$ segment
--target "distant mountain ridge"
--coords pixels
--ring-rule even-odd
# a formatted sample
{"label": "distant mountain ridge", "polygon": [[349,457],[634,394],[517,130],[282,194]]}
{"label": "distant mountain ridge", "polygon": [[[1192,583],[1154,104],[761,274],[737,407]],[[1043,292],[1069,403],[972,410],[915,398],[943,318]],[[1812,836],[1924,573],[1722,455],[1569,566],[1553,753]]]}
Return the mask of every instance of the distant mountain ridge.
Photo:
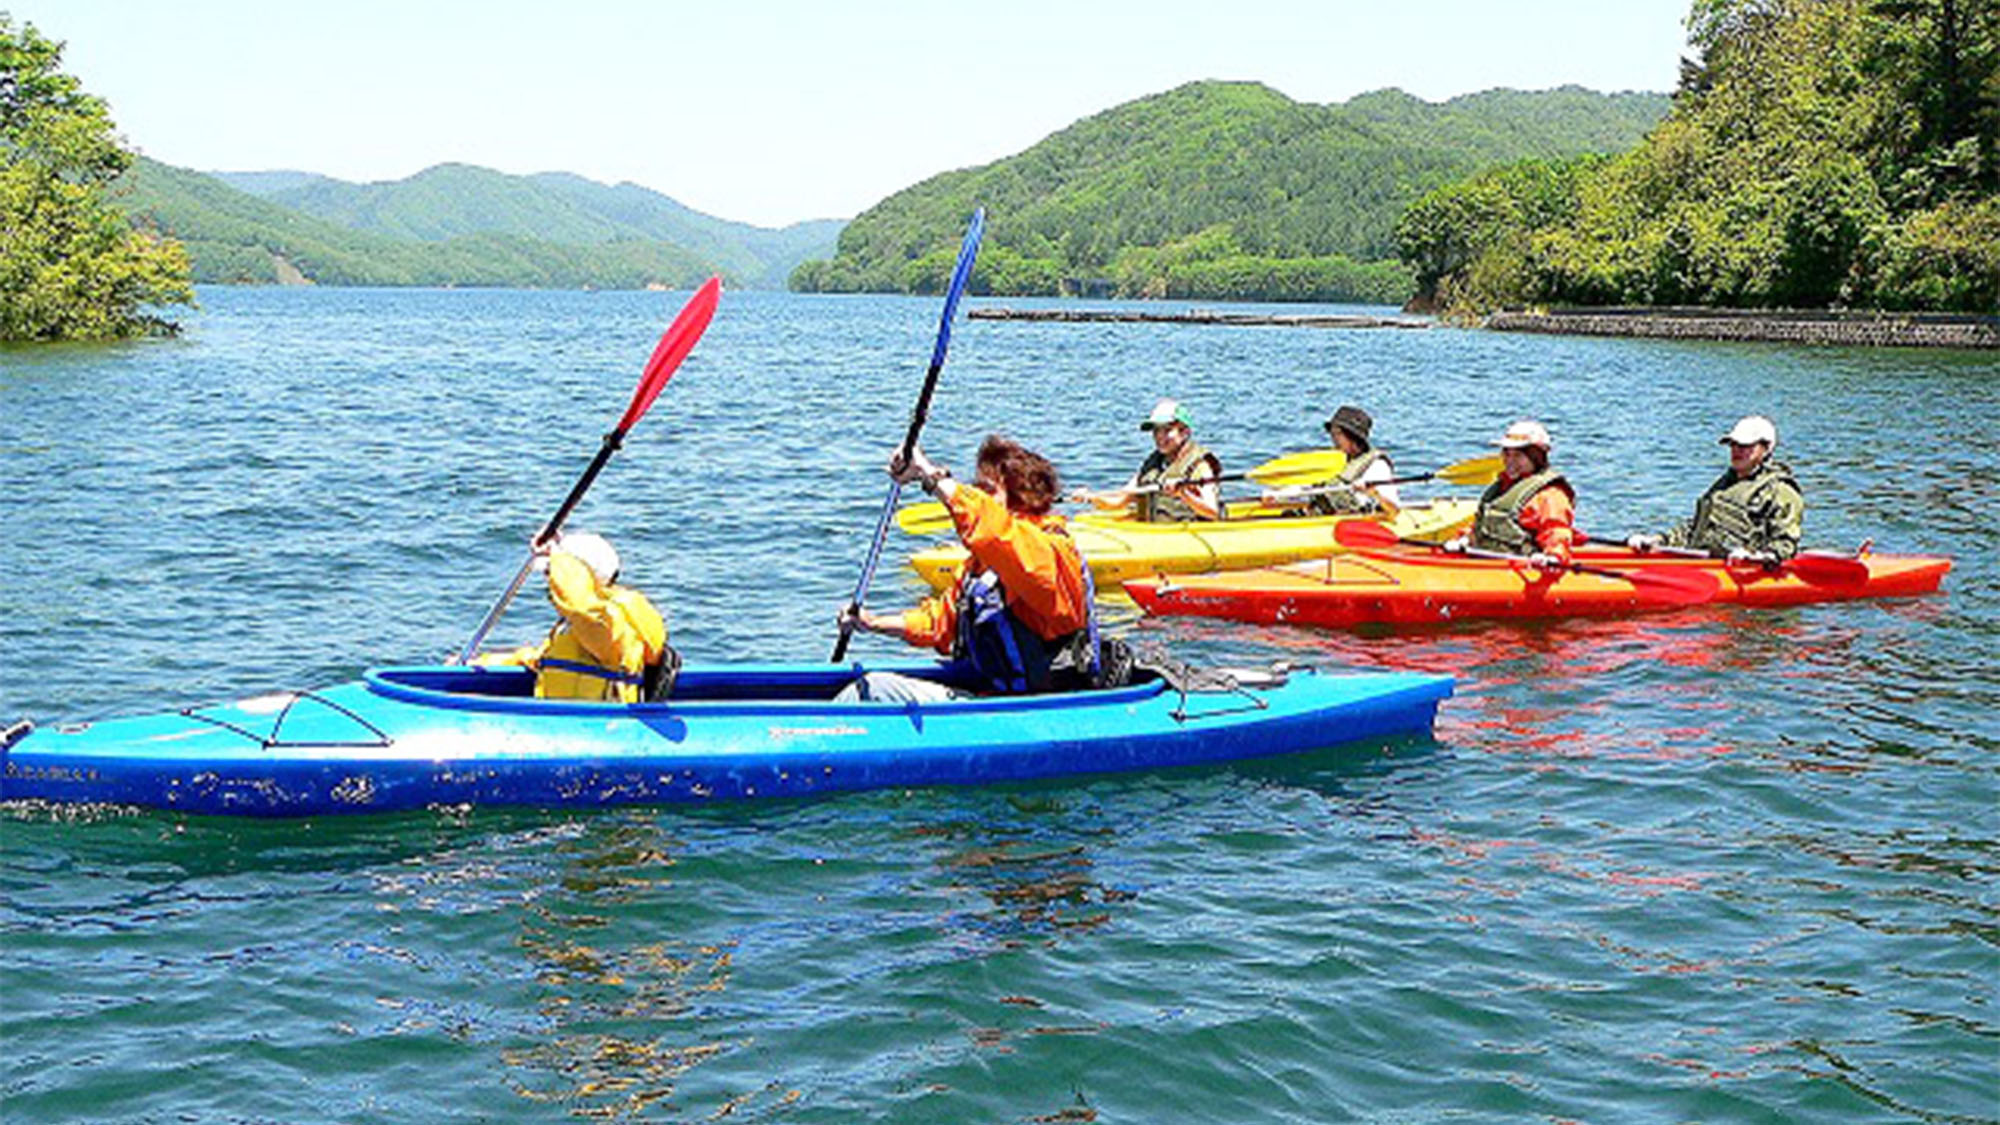
{"label": "distant mountain ridge", "polygon": [[587,245],[635,240],[669,242],[714,263],[717,268],[746,284],[781,288],[792,266],[813,252],[828,249],[844,220],[816,220],[773,229],[720,219],[695,210],[659,192],[626,182],[608,186],[568,172],[551,172],[519,176],[465,164],[445,162],[396,181],[361,183],[302,173],[215,173],[217,178],[273,202],[354,230],[412,241],[433,242],[474,235],[516,236],[567,245]]}
{"label": "distant mountain ridge", "polygon": [[289,170],[275,170],[252,172],[213,172],[205,173],[237,189],[262,198],[267,198],[276,193],[332,178],[317,173]]}
{"label": "distant mountain ridge", "polygon": [[1667,94],[1600,94],[1573,86],[1544,91],[1491,90],[1431,104],[1399,90],[1375,91],[1332,106],[1299,103],[1260,83],[1203,81],[1128,102],[1077,122],[1013,156],[978,167],[942,173],[892,195],[847,224],[832,260],[805,263],[793,276],[794,289],[933,291],[941,286],[966,217],[977,204],[991,216],[974,291],[1025,294],[1105,290],[1127,296],[1269,297],[1276,299],[1384,299],[1392,288],[1408,296],[1410,277],[1395,259],[1394,224],[1405,208],[1427,191],[1484,167],[1530,157],[1554,158],[1631,148],[1670,108]]}
{"label": "distant mountain ridge", "polygon": [[796,263],[830,251],[843,221],[822,219],[773,230],[704,215],[662,194],[628,183],[609,187],[565,172],[520,177],[463,164],[441,164],[402,180],[360,185],[301,170],[204,174],[143,159],[127,179],[127,208],[138,220],[187,242],[200,282],[300,281],[363,285],[462,285],[631,288],[653,285],[686,286],[714,272],[743,288],[781,287]]}
{"label": "distant mountain ridge", "polygon": [[1395,258],[1394,225],[1406,207],[1427,191],[1484,168],[1531,157],[1554,158],[1630,148],[1667,112],[1664,94],[1494,90],[1430,104],[1397,89],[1372,92],[1335,105],[1301,104],[1259,83],[1207,81],[1141,98],[1076,122],[1016,155],[979,167],[941,173],[890,196],[850,223],[824,219],[771,230],[709,216],[636,184],[607,185],[561,171],[518,176],[464,164],[439,164],[402,180],[363,184],[296,169],[205,174],[141,159],[124,183],[133,219],[185,241],[199,281],[631,288],[688,285],[717,271],[736,286],[832,291],[936,291],[947,277],[967,214],[984,205],[992,218],[973,284],[975,292],[1270,299],[1400,301],[1412,291],[1413,273]]}

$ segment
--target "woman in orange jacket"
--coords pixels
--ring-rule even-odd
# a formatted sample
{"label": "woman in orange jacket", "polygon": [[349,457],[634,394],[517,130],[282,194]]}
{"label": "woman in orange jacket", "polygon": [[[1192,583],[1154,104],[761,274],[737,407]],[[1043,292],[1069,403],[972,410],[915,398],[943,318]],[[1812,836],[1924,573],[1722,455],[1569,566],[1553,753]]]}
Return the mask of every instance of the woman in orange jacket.
{"label": "woman in orange jacket", "polygon": [[1470,549],[1525,556],[1531,565],[1546,571],[1568,567],[1578,535],[1575,526],[1575,491],[1563,475],[1549,465],[1552,441],[1546,428],[1536,421],[1524,419],[1513,424],[1494,444],[1501,449],[1502,472],[1481,498],[1470,531],[1443,544],[1446,550]]}
{"label": "woman in orange jacket", "polygon": [[[899,614],[879,615],[863,610],[842,620],[843,627],[895,636],[954,658],[957,676],[981,694],[1025,694],[1086,686],[1097,673],[1098,659],[1087,568],[1060,515],[1049,511],[1060,490],[1056,470],[1046,458],[995,434],[978,449],[976,483],[967,486],[916,448],[907,462],[892,460],[890,474],[903,483],[919,482],[945,505],[971,558],[951,589]],[[869,673],[843,692],[844,698],[932,701],[968,694],[941,683],[886,673]]]}

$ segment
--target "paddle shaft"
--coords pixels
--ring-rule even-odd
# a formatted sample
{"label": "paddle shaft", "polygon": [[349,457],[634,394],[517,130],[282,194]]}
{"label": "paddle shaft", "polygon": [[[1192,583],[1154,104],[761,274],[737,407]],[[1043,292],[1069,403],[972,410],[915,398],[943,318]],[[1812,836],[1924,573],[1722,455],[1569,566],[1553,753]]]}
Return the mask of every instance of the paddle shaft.
{"label": "paddle shaft", "polygon": [[1102,491],[1121,493],[1128,496],[1147,495],[1178,488],[1189,487],[1202,487],[1207,485],[1255,479],[1252,472],[1228,474],[1213,477],[1199,478],[1169,482],[1135,485],[1129,488],[1116,488]]}
{"label": "paddle shaft", "polygon": [[[1708,550],[1692,547],[1658,544],[1644,549],[1627,548],[1638,554],[1657,554],[1674,557],[1729,562],[1726,556],[1719,556]],[[1764,566],[1768,569],[1779,569],[1788,561],[1771,557],[1741,560],[1743,564]],[[1620,541],[1613,540],[1614,545]]]}
{"label": "paddle shaft", "polygon": [[[1302,497],[1326,493],[1427,482],[1442,478],[1452,483],[1491,483],[1477,480],[1458,481],[1453,474],[1485,466],[1478,461],[1458,463],[1445,469],[1378,481],[1339,482],[1302,488],[1291,494]],[[1128,489],[1115,489],[1130,495],[1140,495],[1172,488],[1259,479],[1265,476],[1286,475],[1282,470],[1274,471],[1271,466],[1286,459],[1280,458],[1273,462],[1245,472],[1160,484],[1139,485]]]}
{"label": "paddle shaft", "polygon": [[[615,430],[604,435],[600,449],[561,505],[536,536],[534,542],[539,545],[553,539],[621,444],[625,431]],[[459,663],[470,663],[486,637],[496,625],[533,570],[536,555],[531,552],[500,598],[492,606],[460,653]]]}
{"label": "paddle shaft", "polygon": [[[967,284],[983,233],[985,211],[978,207],[971,218],[948,288],[931,359],[900,450],[898,464],[906,465],[910,460],[927,417],[947,354],[952,322],[958,302]],[[852,622],[858,615],[874,576],[900,497],[902,482],[892,478],[888,492],[859,580],[847,606],[830,660],[836,664],[844,660],[852,635]]]}
{"label": "paddle shaft", "polygon": [[[1559,563],[1559,568],[1582,574],[1611,578],[1638,585],[1649,581],[1649,577],[1642,572],[1628,572],[1573,562]],[[1469,557],[1483,558],[1521,563],[1530,561],[1523,556],[1502,552],[1466,547],[1461,553]],[[1442,545],[1418,540],[1399,538],[1398,542],[1428,546],[1440,551],[1445,549]]]}
{"label": "paddle shaft", "polygon": [[1281,494],[1286,498],[1301,498],[1333,493],[1363,491],[1368,489],[1426,482],[1438,479],[1440,474],[1435,471],[1420,474],[1377,481],[1342,482],[1308,487]]}
{"label": "paddle shaft", "polygon": [[[848,616],[858,614],[879,563],[882,546],[886,540],[888,526],[899,503],[902,483],[892,479],[888,492],[860,578],[848,604]],[[915,446],[916,439],[927,416],[929,401],[933,393],[942,365],[935,362],[930,367],[901,450],[900,462],[907,463]],[[852,636],[852,630],[843,623],[830,658],[832,663],[844,661]]]}
{"label": "paddle shaft", "polygon": [[[1442,469],[1379,481],[1335,482],[1327,484],[1281,490],[1278,498],[1282,502],[1340,493],[1357,493],[1377,488],[1419,483],[1440,479],[1452,484],[1487,485],[1498,471],[1497,461],[1489,466],[1487,457],[1454,463]],[[1247,499],[1261,500],[1261,496]]]}
{"label": "paddle shaft", "polygon": [[[703,333],[713,316],[720,297],[720,278],[712,278],[694,293],[655,346],[629,403],[614,428],[604,435],[598,452],[573,488],[533,541],[538,547],[554,538],[632,428],[648,409]],[[459,654],[459,664],[469,664],[533,570],[536,555],[533,550]]]}
{"label": "paddle shaft", "polygon": [[[1399,536],[1380,524],[1364,520],[1341,521],[1335,528],[1336,540],[1350,547],[1387,546],[1397,544],[1425,548],[1435,552],[1446,552],[1442,544]],[[1572,562],[1561,563],[1561,569],[1618,580],[1637,586],[1648,586],[1680,589],[1684,583],[1667,575],[1657,575],[1644,571],[1624,571]],[[1458,553],[1471,557],[1520,563],[1528,561],[1524,556],[1468,547]]]}
{"label": "paddle shaft", "polygon": [[1855,557],[1801,552],[1787,559],[1756,558],[1734,562],[1699,548],[1662,545],[1649,548],[1649,552],[1677,557],[1721,561],[1726,566],[1755,566],[1774,574],[1788,571],[1805,581],[1826,584],[1849,584],[1868,581],[1869,571],[1866,563]]}
{"label": "paddle shaft", "polygon": [[[1148,494],[1181,487],[1197,487],[1212,484],[1254,480],[1266,475],[1276,475],[1261,466],[1246,472],[1172,482],[1137,485],[1132,487],[1107,490],[1133,496]],[[1440,475],[1437,471],[1417,475],[1373,482],[1345,483],[1314,486],[1300,490],[1293,495],[1306,496],[1338,491],[1351,491],[1357,489],[1417,483],[1435,479]]]}
{"label": "paddle shaft", "polygon": [[[948,513],[940,502],[926,502],[913,505],[901,513],[899,521],[906,531],[916,534],[929,534],[943,531],[952,526]],[[1252,473],[1239,473],[1160,484],[1137,485],[1129,489],[1105,490],[1119,492],[1129,496],[1149,495],[1171,489],[1253,479]],[[1065,501],[1073,503],[1085,502],[1072,497],[1064,497]]]}
{"label": "paddle shaft", "polygon": [[[1441,479],[1450,484],[1480,485],[1491,484],[1500,469],[1496,459],[1482,457],[1454,463],[1442,469],[1379,481],[1336,482],[1300,489],[1292,494],[1301,497],[1336,492],[1364,490],[1369,488],[1421,483]],[[1252,476],[1259,470],[1252,470]]]}

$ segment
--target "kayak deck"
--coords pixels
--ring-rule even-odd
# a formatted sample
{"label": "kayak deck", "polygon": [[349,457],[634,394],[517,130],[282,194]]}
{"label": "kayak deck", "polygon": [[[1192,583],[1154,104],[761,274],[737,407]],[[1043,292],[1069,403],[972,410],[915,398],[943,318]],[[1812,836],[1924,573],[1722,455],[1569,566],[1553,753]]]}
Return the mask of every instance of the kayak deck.
{"label": "kayak deck", "polygon": [[[1425,550],[1393,548],[1352,553],[1317,562],[1220,574],[1134,580],[1125,590],[1146,612],[1158,615],[1208,616],[1255,623],[1346,627],[1371,624],[1428,625],[1457,620],[1618,615],[1684,607],[1695,602],[1607,574],[1537,571],[1524,561],[1471,558]],[[1637,555],[1625,549],[1598,548],[1577,552],[1576,562],[1613,571],[1709,577],[1715,591],[1705,601],[1769,607],[1935,592],[1951,566],[1950,559],[1893,555],[1816,556],[1842,565],[1815,565],[1812,557],[1788,566],[1732,565],[1716,559]]]}
{"label": "kayak deck", "polygon": [[[1355,741],[1425,733],[1452,687],[1451,678],[1410,673],[1325,676],[1299,670],[1266,685],[1183,693],[1158,679],[1105,691],[915,703],[830,701],[862,665],[689,666],[670,702],[632,705],[533,699],[531,674],[519,669],[444,667],[383,668],[354,683],[163,714],[38,728],[0,751],[0,799],[128,804],[204,813],[302,815],[466,805],[588,806],[806,796],[846,790],[948,784],[976,784],[1169,767],[1303,752]],[[939,677],[940,665],[916,664],[873,669]]]}

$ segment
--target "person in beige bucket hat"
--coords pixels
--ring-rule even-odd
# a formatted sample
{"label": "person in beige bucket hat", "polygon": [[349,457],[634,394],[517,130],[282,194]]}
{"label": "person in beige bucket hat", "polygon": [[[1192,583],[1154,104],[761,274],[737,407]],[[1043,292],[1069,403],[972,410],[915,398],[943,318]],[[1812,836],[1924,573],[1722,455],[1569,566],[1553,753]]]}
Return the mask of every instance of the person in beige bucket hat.
{"label": "person in beige bucket hat", "polygon": [[1400,508],[1400,496],[1394,481],[1396,473],[1388,453],[1372,444],[1373,416],[1357,405],[1341,404],[1322,425],[1334,447],[1345,456],[1345,463],[1331,481],[1266,489],[1260,500],[1265,506],[1281,508],[1288,514],[1334,515],[1393,514]]}

